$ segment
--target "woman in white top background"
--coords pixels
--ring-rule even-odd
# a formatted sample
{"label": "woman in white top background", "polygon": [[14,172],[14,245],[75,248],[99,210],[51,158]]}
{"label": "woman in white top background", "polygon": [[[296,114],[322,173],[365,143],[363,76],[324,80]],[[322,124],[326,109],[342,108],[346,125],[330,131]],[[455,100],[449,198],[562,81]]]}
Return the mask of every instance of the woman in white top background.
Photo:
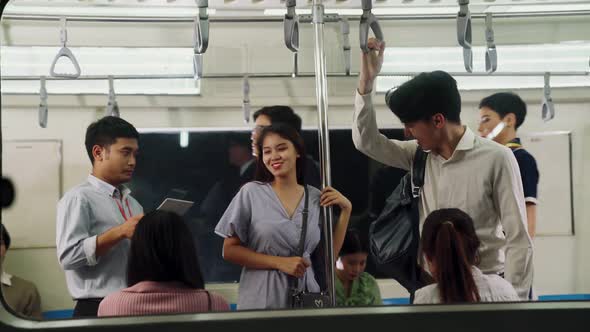
{"label": "woman in white top background", "polygon": [[421,247],[429,269],[436,283],[422,288],[415,293],[414,304],[441,303],[449,304],[454,303],[519,301],[519,297],[511,284],[499,275],[484,275],[477,267],[479,262],[478,249],[481,243],[475,232],[473,221],[469,215],[457,208],[434,210],[424,221],[421,239]]}

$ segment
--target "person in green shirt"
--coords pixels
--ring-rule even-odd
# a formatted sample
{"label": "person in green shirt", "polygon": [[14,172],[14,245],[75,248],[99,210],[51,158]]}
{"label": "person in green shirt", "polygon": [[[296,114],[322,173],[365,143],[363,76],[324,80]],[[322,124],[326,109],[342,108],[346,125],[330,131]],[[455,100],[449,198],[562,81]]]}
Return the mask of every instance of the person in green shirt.
{"label": "person in green shirt", "polygon": [[348,230],[343,243],[336,266],[336,275],[335,282],[337,306],[360,306],[383,305],[378,285],[374,277],[366,272],[364,272],[368,255],[368,249],[366,243],[357,231],[353,230]]}

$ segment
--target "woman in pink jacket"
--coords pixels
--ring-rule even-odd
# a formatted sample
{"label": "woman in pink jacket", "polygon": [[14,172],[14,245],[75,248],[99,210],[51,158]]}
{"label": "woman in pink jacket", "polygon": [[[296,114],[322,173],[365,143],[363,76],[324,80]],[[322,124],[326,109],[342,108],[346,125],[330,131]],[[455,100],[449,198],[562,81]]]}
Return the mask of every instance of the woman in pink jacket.
{"label": "woman in pink jacket", "polygon": [[229,304],[220,296],[209,292],[204,289],[204,282],[202,277],[194,243],[189,230],[180,216],[171,212],[155,211],[144,216],[137,225],[132,239],[128,260],[127,282],[129,287],[118,292],[108,295],[100,304],[97,316],[126,316],[181,313],[193,313],[215,311],[229,311]]}

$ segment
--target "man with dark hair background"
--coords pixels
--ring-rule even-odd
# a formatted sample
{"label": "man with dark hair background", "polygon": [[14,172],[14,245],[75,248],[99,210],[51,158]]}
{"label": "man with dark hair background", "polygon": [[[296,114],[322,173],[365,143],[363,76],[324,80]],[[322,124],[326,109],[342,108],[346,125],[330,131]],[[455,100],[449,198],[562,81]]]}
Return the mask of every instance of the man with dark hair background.
{"label": "man with dark hair background", "polygon": [[406,141],[391,140],[379,133],[372,98],[372,91],[375,80],[382,67],[385,43],[372,38],[368,44],[370,51],[362,54],[358,88],[356,92],[353,128],[353,140],[357,149],[372,158],[387,165],[411,171],[416,150],[420,148],[428,152],[424,184],[420,191],[419,210],[421,226],[431,211],[443,208],[458,208],[468,213],[474,220],[477,234],[482,243],[480,250],[480,268],[485,274],[502,274],[516,289],[522,300],[530,298],[533,275],[533,244],[527,233],[524,197],[518,166],[513,154],[508,148],[477,136],[468,128],[462,125],[460,117],[461,101],[456,82],[448,73],[440,71],[421,74],[386,94],[386,103],[391,110],[403,123],[407,134],[416,140]]}
{"label": "man with dark hair background", "polygon": [[213,280],[217,279],[221,276],[235,280],[239,280],[242,268],[235,264],[225,261],[222,256],[218,254],[222,249],[223,245],[223,238],[216,236],[211,236],[211,230],[214,229],[232,200],[242,186],[253,178],[249,178],[245,174],[255,159],[250,148],[249,142],[241,136],[237,135],[228,135],[228,145],[227,157],[229,164],[229,169],[209,190],[200,205],[200,212],[203,216],[204,222],[197,224],[188,225],[198,235],[196,236],[200,261],[208,264],[207,268],[202,270],[205,280]]}
{"label": "man with dark hair background", "polygon": [[480,110],[480,119],[479,132],[482,137],[486,137],[510,148],[514,154],[518,163],[522,179],[527,214],[528,232],[531,237],[535,236],[537,196],[537,190],[539,179],[539,173],[535,159],[528,151],[523,148],[520,140],[517,136],[517,131],[524,122],[526,117],[527,111],[526,103],[516,94],[508,92],[500,92],[482,99],[479,106]]}
{"label": "man with dark hair background", "polygon": [[97,315],[98,305],[105,296],[126,287],[126,271],[129,243],[137,224],[143,215],[143,208],[130,194],[130,190],[123,184],[130,181],[136,165],[139,135],[136,129],[128,122],[118,117],[107,116],[91,124],[86,131],[85,146],[92,165],[92,172],[84,182],[68,191],[59,202],[57,208],[57,231],[56,238],[58,259],[61,266],[65,271],[68,289],[76,304],[73,317],[93,317]]}

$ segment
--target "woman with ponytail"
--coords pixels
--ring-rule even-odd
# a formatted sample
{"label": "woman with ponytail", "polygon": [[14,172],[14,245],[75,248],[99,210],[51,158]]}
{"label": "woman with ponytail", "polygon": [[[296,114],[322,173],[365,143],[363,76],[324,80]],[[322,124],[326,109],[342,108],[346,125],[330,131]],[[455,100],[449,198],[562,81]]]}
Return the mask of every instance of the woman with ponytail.
{"label": "woman with ponytail", "polygon": [[480,242],[476,234],[471,217],[461,210],[452,208],[433,211],[426,219],[423,226],[421,240],[422,251],[428,267],[436,283],[418,290],[415,295],[414,304],[443,303],[447,304],[456,303],[519,301],[519,297],[510,283],[497,275],[485,275],[477,267],[479,261],[478,250]]}

